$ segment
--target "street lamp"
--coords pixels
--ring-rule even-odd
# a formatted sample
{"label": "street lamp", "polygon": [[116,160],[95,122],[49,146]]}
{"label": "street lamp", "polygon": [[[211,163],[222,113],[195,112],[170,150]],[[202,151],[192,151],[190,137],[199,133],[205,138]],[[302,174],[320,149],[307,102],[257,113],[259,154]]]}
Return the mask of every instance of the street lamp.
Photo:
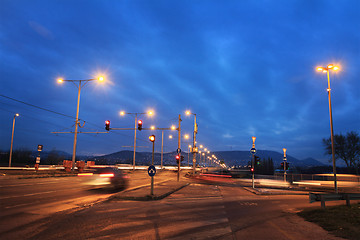
{"label": "street lamp", "polygon": [[134,144],[133,161],[133,170],[135,170],[135,163],[136,147],[136,133],[138,121],[138,115],[144,115],[146,114],[150,116],[154,115],[154,111],[152,110],[147,111],[149,112],[141,113],[129,113],[124,111],[120,111],[120,115],[123,116],[126,114],[128,114],[135,115],[135,119],[134,136]]}
{"label": "street lamp", "polygon": [[331,96],[330,79],[329,74],[330,70],[336,71],[339,70],[339,67],[332,64],[330,64],[326,67],[316,67],[317,71],[320,71],[324,73],[327,73],[328,86],[327,90],[328,94],[329,108],[330,121],[331,139],[332,156],[333,168],[334,180],[334,184],[335,192],[338,193],[337,181],[336,172],[335,152],[334,146],[334,142],[333,123],[332,115]]}
{"label": "street lamp", "polygon": [[80,126],[79,119],[79,108],[80,100],[81,88],[85,87],[86,84],[91,81],[100,81],[100,82],[104,81],[104,77],[103,76],[99,76],[99,77],[95,79],[77,80],[65,80],[61,78],[58,78],[57,80],[59,84],[62,84],[64,82],[72,82],[78,89],[77,108],[75,124],[74,141],[73,146],[72,165],[72,171],[74,171],[75,167],[76,148],[77,140],[78,126]]}
{"label": "street lamp", "polygon": [[197,151],[196,144],[196,135],[198,131],[198,126],[196,120],[196,114],[191,112],[192,111],[187,110],[186,113],[186,115],[194,115],[194,123],[193,140],[193,147],[192,151],[193,155],[193,174],[195,174],[196,168],[196,155]]}
{"label": "street lamp", "polygon": [[11,141],[10,153],[9,160],[9,167],[11,167],[12,154],[13,142],[14,133],[15,123],[15,118],[19,116],[19,115],[20,114],[16,113],[13,118],[12,134]]}

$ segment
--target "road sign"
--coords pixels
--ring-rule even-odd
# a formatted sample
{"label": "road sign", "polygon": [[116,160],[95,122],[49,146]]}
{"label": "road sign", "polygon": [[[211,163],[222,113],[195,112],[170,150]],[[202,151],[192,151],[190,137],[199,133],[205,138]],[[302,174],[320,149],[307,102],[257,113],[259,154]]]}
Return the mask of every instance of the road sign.
{"label": "road sign", "polygon": [[39,152],[43,150],[43,145],[38,144],[40,145],[38,145],[38,150]]}
{"label": "road sign", "polygon": [[152,177],[156,174],[156,170],[155,166],[151,165],[152,166],[149,166],[148,170],[148,174],[151,178]]}
{"label": "road sign", "polygon": [[256,154],[256,149],[255,148],[251,148],[250,152],[253,154]]}
{"label": "road sign", "polygon": [[177,150],[177,153],[181,153],[181,149],[179,147]]}
{"label": "road sign", "polygon": [[39,164],[40,162],[40,157],[36,157],[36,163]]}

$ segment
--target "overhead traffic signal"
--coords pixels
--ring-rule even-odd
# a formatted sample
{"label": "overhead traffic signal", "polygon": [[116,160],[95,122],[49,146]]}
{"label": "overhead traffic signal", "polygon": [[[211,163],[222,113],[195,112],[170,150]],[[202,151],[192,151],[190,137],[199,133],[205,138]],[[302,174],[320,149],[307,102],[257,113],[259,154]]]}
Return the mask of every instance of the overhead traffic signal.
{"label": "overhead traffic signal", "polygon": [[105,128],[108,132],[110,129],[110,122],[111,121],[107,120],[105,122]]}
{"label": "overhead traffic signal", "polygon": [[142,131],[140,130],[142,130],[142,126],[143,124],[142,120],[138,120],[138,130]]}

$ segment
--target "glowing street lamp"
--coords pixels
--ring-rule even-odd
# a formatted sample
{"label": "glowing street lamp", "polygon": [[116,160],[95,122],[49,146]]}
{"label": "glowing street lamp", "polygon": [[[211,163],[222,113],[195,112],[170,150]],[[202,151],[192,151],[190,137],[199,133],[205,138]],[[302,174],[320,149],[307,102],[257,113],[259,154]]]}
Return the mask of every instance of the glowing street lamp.
{"label": "glowing street lamp", "polygon": [[10,151],[9,162],[9,167],[11,167],[12,154],[13,144],[14,131],[15,125],[15,118],[19,116],[19,115],[20,114],[16,113],[13,118],[12,132],[11,143]]}
{"label": "glowing street lamp", "polygon": [[77,140],[78,126],[80,126],[79,117],[79,110],[80,98],[81,90],[88,82],[93,81],[100,81],[100,82],[104,81],[104,77],[103,76],[99,76],[98,78],[82,80],[65,80],[61,78],[58,78],[57,81],[60,85],[61,84],[65,82],[72,82],[78,89],[77,107],[75,123],[74,140],[73,146],[72,163],[72,171],[74,171],[75,167],[76,150]]}
{"label": "glowing street lamp", "polygon": [[327,93],[328,91],[329,110],[330,120],[331,140],[332,156],[333,168],[334,180],[334,184],[335,192],[338,193],[337,181],[336,172],[335,152],[334,146],[334,142],[333,123],[332,115],[331,96],[330,79],[329,74],[330,70],[336,71],[339,70],[339,67],[332,64],[330,64],[326,67],[316,67],[317,71],[320,71],[324,73],[327,73],[328,86]]}

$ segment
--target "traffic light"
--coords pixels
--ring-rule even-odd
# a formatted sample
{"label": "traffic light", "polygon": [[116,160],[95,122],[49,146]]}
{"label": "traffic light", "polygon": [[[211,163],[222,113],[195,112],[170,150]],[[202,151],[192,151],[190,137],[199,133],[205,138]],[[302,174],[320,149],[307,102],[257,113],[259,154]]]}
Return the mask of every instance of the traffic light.
{"label": "traffic light", "polygon": [[184,161],[184,156],[181,156],[181,161]]}
{"label": "traffic light", "polygon": [[285,169],[288,170],[289,170],[289,163],[287,161],[286,164]]}
{"label": "traffic light", "polygon": [[110,129],[110,122],[111,121],[107,120],[105,122],[105,128],[108,132]]}
{"label": "traffic light", "polygon": [[281,169],[284,169],[284,162],[281,162]]}
{"label": "traffic light", "polygon": [[176,162],[179,163],[180,157],[181,156],[177,155],[174,157],[176,158]]}
{"label": "traffic light", "polygon": [[251,173],[254,173],[254,168],[252,166],[250,169]]}
{"label": "traffic light", "polygon": [[258,156],[254,156],[255,160],[255,165],[260,165],[260,158]]}
{"label": "traffic light", "polygon": [[142,126],[143,124],[142,120],[138,120],[138,130],[142,131],[140,130],[142,130]]}
{"label": "traffic light", "polygon": [[151,135],[150,134],[149,139],[151,142],[155,142],[155,135]]}

